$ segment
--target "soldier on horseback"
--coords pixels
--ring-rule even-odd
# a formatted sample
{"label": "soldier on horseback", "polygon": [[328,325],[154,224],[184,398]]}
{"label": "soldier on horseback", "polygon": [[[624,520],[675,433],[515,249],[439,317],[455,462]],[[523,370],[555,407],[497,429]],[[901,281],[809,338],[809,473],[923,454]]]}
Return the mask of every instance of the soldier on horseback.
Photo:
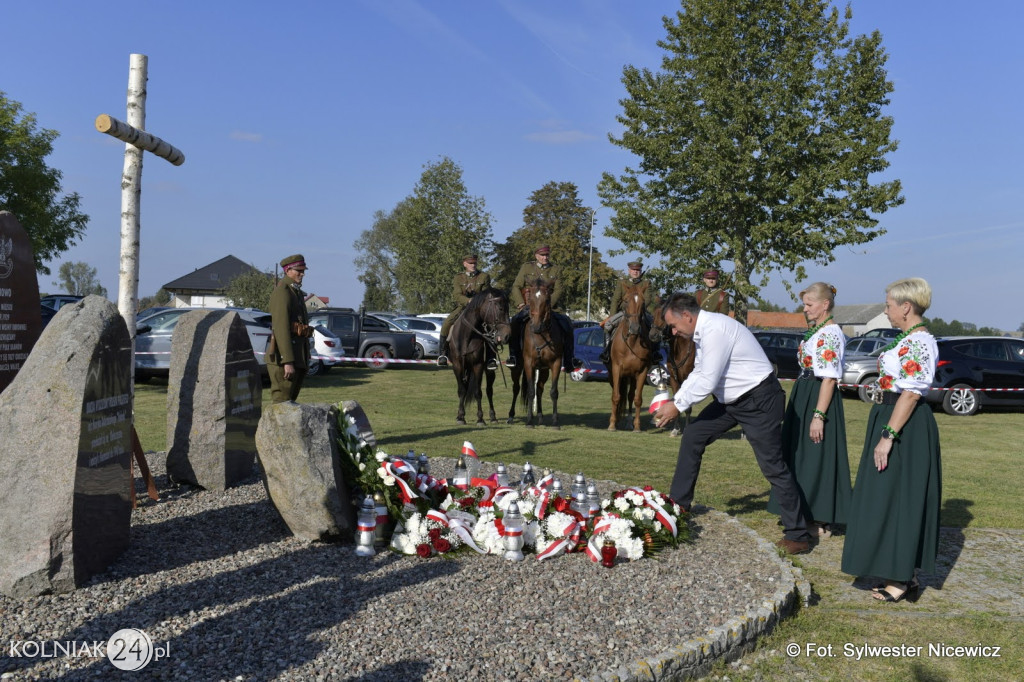
{"label": "soldier on horseback", "polygon": [[510,293],[510,300],[517,310],[511,321],[510,353],[505,365],[513,367],[521,361],[522,345],[522,329],[525,322],[529,317],[529,309],[523,298],[522,289],[538,279],[553,287],[551,295],[552,318],[557,321],[563,332],[564,343],[563,350],[563,366],[569,371],[583,364],[574,358],[574,340],[571,322],[565,314],[557,311],[562,293],[563,285],[561,266],[549,263],[550,249],[547,245],[535,249],[535,260],[525,263],[520,269]]}
{"label": "soldier on horseback", "polygon": [[[477,270],[477,262],[478,258],[476,254],[468,254],[463,259],[463,264],[465,271],[456,275],[453,279],[453,292],[454,308],[443,323],[440,333],[440,345],[439,356],[436,361],[438,366],[447,366],[449,362],[448,354],[449,350],[448,336],[452,326],[465,309],[469,302],[475,294],[491,287],[491,278],[488,273]],[[486,370],[497,370],[497,363],[495,358],[489,355]]]}
{"label": "soldier on horseback", "polygon": [[[649,280],[644,278],[642,261],[638,259],[627,264],[629,276],[618,281],[616,289],[611,300],[609,316],[599,324],[605,330],[604,348],[600,356],[601,362],[608,366],[610,362],[610,350],[615,329],[622,319],[625,312],[625,307],[623,299],[627,286],[633,286],[640,285],[640,290],[644,298],[645,316],[650,328],[652,320],[653,310],[657,302],[657,296]],[[654,365],[661,363],[660,352],[656,346],[651,359]]]}

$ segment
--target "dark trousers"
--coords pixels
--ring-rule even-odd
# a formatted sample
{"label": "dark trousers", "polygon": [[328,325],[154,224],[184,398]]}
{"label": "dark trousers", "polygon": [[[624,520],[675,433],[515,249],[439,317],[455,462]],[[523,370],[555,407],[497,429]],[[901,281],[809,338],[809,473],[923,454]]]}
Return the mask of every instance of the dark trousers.
{"label": "dark trousers", "polygon": [[782,446],[782,422],[785,412],[785,395],[774,373],[733,403],[723,404],[714,399],[684,431],[680,444],[676,469],[670,491],[671,498],[688,510],[691,506],[705,447],[739,424],[752,447],[758,464],[764,476],[771,485],[774,498],[779,503],[785,538],[792,540],[808,540],[807,520],[801,510],[800,494],[795,480],[783,457]]}

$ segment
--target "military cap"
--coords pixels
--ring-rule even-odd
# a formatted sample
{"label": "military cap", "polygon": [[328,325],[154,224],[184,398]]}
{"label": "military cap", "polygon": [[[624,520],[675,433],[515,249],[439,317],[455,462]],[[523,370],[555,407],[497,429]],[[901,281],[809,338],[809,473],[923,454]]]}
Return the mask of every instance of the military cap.
{"label": "military cap", "polygon": [[476,254],[468,254],[462,259],[464,263],[473,263],[473,264],[477,263],[478,258]]}
{"label": "military cap", "polygon": [[627,267],[631,269],[642,269],[643,265],[641,260],[635,260],[637,261],[632,261],[627,264]]}
{"label": "military cap", "polygon": [[281,260],[280,264],[283,270],[296,269],[306,270],[307,268],[304,258],[301,254],[294,254]]}
{"label": "military cap", "polygon": [[715,269],[710,269],[703,272],[703,277],[711,279],[711,278],[716,279],[719,277],[719,271]]}
{"label": "military cap", "polygon": [[550,246],[544,245],[537,248],[534,255],[550,255]]}

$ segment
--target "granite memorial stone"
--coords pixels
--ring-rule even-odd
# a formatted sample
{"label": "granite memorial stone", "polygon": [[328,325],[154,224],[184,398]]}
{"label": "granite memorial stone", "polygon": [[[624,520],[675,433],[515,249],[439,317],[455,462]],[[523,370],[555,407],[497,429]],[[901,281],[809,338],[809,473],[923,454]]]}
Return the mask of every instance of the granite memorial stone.
{"label": "granite memorial stone", "polygon": [[185,482],[211,490],[225,490],[252,476],[256,454],[255,436],[261,412],[262,391],[260,370],[254,355],[244,323],[236,313],[223,310],[208,310],[185,313],[174,328],[168,386],[167,435],[168,451],[166,464],[169,477],[174,481]]}
{"label": "granite memorial stone", "polygon": [[11,212],[0,211],[0,393],[8,386],[25,362],[41,331],[40,298],[33,251],[30,238]]}
{"label": "granite memorial stone", "polygon": [[259,459],[268,496],[293,534],[308,541],[327,540],[352,541],[354,537],[355,515],[349,488],[341,472],[337,439],[337,407],[325,404],[300,404],[285,402],[270,405],[263,411],[256,437]]}
{"label": "granite memorial stone", "polygon": [[131,349],[127,328],[115,305],[99,296],[89,296],[81,301],[64,306],[44,331],[18,375],[0,397],[0,592],[20,598],[71,590],[104,569],[128,547],[130,534],[131,446],[132,411],[130,377]]}

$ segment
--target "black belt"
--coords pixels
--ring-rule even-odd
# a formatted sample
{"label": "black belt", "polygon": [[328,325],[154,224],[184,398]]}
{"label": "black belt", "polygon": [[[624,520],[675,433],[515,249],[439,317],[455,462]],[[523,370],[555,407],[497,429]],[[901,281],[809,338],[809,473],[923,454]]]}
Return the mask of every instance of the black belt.
{"label": "black belt", "polygon": [[756,391],[761,388],[769,385],[774,382],[777,386],[778,381],[774,372],[772,372],[758,384],[744,393],[731,403],[729,404],[735,404],[745,399],[750,396]]}
{"label": "black belt", "polygon": [[900,393],[889,391],[883,391],[885,390],[877,392],[875,402],[879,404],[890,405],[895,405],[899,399]]}
{"label": "black belt", "polygon": [[797,379],[813,379],[821,381],[821,378],[814,375],[813,370],[814,369],[806,368],[800,372]]}

